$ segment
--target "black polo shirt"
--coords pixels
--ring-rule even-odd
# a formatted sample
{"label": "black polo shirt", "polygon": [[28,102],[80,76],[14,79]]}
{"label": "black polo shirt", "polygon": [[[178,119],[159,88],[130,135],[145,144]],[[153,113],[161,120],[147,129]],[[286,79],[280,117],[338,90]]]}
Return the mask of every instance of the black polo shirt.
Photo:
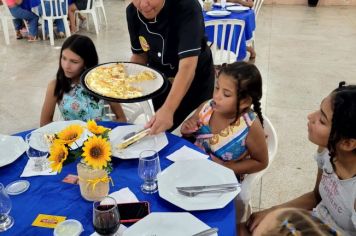
{"label": "black polo shirt", "polygon": [[[196,77],[203,77],[211,75],[209,69],[212,64],[212,59],[210,50],[206,44],[204,21],[201,7],[197,0],[165,0],[164,6],[155,19],[151,20],[147,20],[143,16],[135,7],[132,3],[126,8],[128,27],[130,36],[132,53],[137,54],[147,52],[148,56],[148,62],[149,66],[154,68],[165,74],[168,77],[175,77],[178,70],[179,59],[194,56],[199,56],[198,61],[198,65],[196,71]],[[208,73],[199,73],[200,71],[208,69]],[[204,78],[194,78],[199,80]]]}

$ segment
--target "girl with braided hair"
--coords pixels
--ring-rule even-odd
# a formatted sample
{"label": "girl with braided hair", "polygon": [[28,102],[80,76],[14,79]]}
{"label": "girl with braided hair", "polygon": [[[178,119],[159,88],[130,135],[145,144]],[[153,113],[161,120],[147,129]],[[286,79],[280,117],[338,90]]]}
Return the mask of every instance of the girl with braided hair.
{"label": "girl with braided hair", "polygon": [[311,142],[319,146],[318,151],[315,158],[319,167],[314,190],[286,203],[252,214],[247,224],[252,233],[267,214],[274,209],[284,207],[294,207],[312,211],[313,215],[319,218],[324,222],[333,227],[343,235],[356,235],[356,85],[351,85],[345,86],[345,82],[341,82],[338,88],[323,100],[319,110],[313,113],[308,116],[308,137]]}
{"label": "girl with braided hair", "polygon": [[186,137],[193,136],[196,138],[196,144],[204,150],[211,156],[212,160],[233,170],[237,176],[241,180],[242,175],[257,172],[267,167],[268,163],[268,154],[263,125],[263,118],[261,113],[260,100],[262,96],[262,79],[259,71],[255,65],[242,62],[237,62],[230,64],[223,64],[217,78],[212,100],[209,100],[201,105],[192,116],[183,123],[181,129],[182,135]]}

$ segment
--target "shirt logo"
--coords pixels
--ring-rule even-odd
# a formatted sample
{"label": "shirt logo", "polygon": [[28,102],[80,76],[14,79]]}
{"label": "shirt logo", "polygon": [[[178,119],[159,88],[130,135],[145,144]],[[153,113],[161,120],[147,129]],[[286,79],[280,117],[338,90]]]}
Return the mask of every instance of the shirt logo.
{"label": "shirt logo", "polygon": [[150,47],[146,40],[143,36],[139,36],[139,41],[141,46],[143,50],[143,51],[147,52],[150,48]]}

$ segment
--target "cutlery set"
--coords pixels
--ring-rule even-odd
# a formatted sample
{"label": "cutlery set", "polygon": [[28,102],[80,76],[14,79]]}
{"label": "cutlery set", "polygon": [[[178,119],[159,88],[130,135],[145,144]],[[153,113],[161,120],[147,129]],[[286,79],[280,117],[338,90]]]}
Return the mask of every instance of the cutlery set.
{"label": "cutlery set", "polygon": [[177,191],[181,194],[185,196],[192,197],[196,196],[200,194],[219,193],[223,193],[232,192],[236,190],[241,185],[238,183],[230,183],[226,184],[213,185],[197,186],[176,187]]}

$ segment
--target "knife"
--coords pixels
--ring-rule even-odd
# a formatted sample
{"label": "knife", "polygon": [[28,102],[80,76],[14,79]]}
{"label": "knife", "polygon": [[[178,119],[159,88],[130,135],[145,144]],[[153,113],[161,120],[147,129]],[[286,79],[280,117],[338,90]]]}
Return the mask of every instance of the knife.
{"label": "knife", "polygon": [[117,148],[120,149],[124,149],[136,142],[140,140],[149,134],[150,130],[150,128],[146,128],[148,129],[145,129],[126,139],[122,142],[117,145]]}
{"label": "knife", "polygon": [[218,232],[218,228],[210,228],[206,230],[204,230],[202,231],[191,236],[206,236],[214,234]]}
{"label": "knife", "polygon": [[225,184],[222,184],[210,185],[192,186],[176,187],[176,189],[188,191],[191,190],[196,190],[196,191],[208,189],[218,189],[232,187],[238,187],[241,185],[238,183],[229,183]]}

